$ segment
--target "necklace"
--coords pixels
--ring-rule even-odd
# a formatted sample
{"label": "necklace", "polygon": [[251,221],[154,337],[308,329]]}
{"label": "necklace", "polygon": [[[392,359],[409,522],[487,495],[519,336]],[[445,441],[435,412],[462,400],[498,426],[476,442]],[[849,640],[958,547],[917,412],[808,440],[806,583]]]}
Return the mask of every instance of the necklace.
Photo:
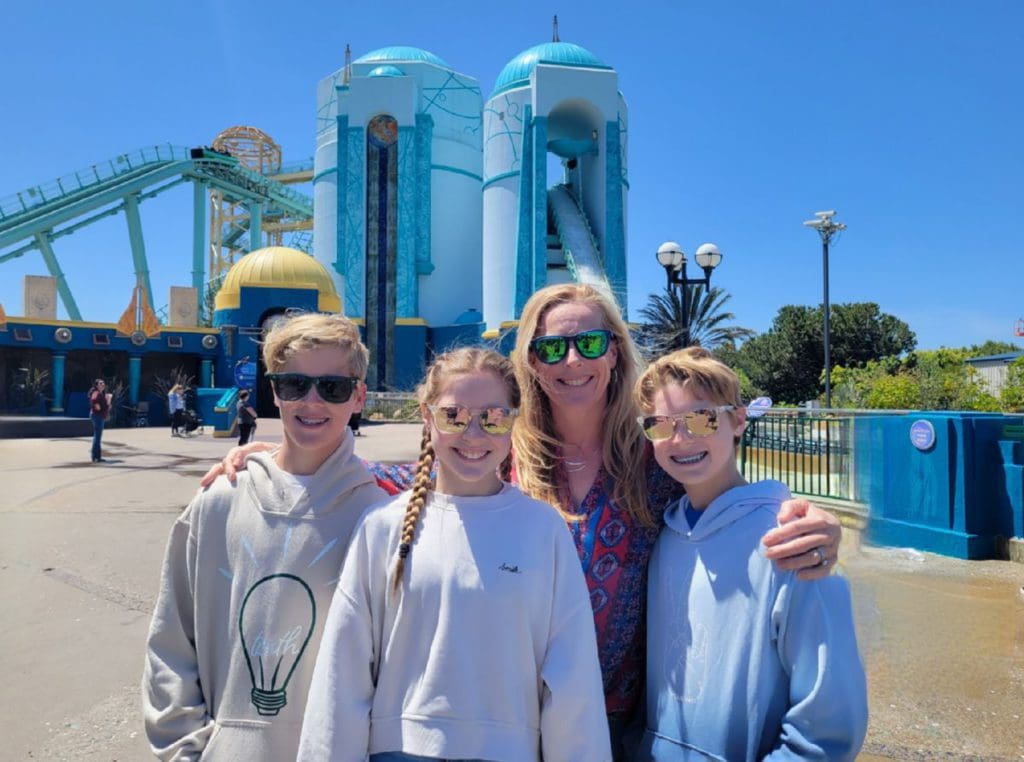
{"label": "necklace", "polygon": [[596,448],[589,452],[577,447],[582,454],[582,460],[574,460],[563,455],[561,459],[565,468],[568,473],[577,473],[586,469],[590,464],[592,457],[600,452],[600,447]]}

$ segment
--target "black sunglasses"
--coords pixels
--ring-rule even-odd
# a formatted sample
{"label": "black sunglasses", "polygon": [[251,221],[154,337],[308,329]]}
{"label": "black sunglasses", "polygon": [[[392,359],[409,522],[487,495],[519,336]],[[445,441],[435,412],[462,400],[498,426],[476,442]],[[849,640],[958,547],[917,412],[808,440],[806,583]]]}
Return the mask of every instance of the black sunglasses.
{"label": "black sunglasses", "polygon": [[570,341],[574,344],[578,353],[585,359],[598,359],[607,353],[613,335],[611,331],[603,329],[595,329],[568,336],[555,335],[538,337],[530,342],[530,347],[540,362],[547,364],[555,364],[564,359],[568,352]]}
{"label": "black sunglasses", "polygon": [[315,386],[317,393],[324,402],[335,404],[345,403],[349,400],[360,381],[357,377],[331,375],[321,376],[311,376],[295,373],[269,373],[265,375],[270,381],[277,397],[284,401],[295,401],[305,398],[311,387]]}

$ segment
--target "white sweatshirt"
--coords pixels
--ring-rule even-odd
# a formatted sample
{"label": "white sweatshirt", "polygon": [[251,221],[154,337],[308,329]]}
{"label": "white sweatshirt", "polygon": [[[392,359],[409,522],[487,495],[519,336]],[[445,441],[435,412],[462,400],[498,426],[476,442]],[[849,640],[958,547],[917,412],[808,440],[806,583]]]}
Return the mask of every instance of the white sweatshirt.
{"label": "white sweatshirt", "polygon": [[208,491],[199,493],[174,525],[166,553],[159,596],[151,626],[142,688],[145,726],[153,752],[163,760],[236,760],[277,762],[295,758],[308,689],[327,612],[351,533],[360,515],[369,505],[386,497],[353,452],[353,436],[348,432],[342,444],[312,477],[296,477],[282,472],[268,453],[250,456],[235,488],[222,477]]}
{"label": "white sweatshirt", "polygon": [[422,512],[399,592],[393,592],[394,569],[409,493],[368,511],[356,529],[332,605],[309,696],[298,759],[362,762],[368,753],[399,751],[427,757],[488,759],[496,762],[536,760],[601,762],[611,757],[592,611],[578,556],[563,518],[549,505],[529,498],[507,484],[497,496],[455,497],[432,493]]}

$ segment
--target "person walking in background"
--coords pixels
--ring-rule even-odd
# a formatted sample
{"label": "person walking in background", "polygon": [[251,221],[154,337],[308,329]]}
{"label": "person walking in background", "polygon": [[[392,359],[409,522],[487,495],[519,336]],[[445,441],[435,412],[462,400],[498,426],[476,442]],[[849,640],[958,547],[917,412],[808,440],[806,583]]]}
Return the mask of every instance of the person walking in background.
{"label": "person walking in background", "polygon": [[352,415],[349,421],[349,428],[352,429],[354,436],[361,436],[360,427],[362,412],[361,410],[357,410]]}
{"label": "person walking in background", "polygon": [[246,444],[250,441],[252,434],[256,427],[257,414],[255,410],[249,402],[250,392],[243,389],[239,393],[236,405],[239,428],[239,436],[238,445],[241,446]]}
{"label": "person walking in background", "polygon": [[168,391],[168,408],[171,418],[171,432],[172,436],[176,436],[180,435],[180,429],[184,424],[185,397],[184,394],[185,390],[182,385],[177,383]]}
{"label": "person walking in background", "polygon": [[102,378],[97,378],[88,393],[90,408],[90,419],[92,423],[93,431],[91,454],[92,463],[104,462],[101,451],[101,441],[105,423],[109,415],[112,396],[106,392],[106,384]]}

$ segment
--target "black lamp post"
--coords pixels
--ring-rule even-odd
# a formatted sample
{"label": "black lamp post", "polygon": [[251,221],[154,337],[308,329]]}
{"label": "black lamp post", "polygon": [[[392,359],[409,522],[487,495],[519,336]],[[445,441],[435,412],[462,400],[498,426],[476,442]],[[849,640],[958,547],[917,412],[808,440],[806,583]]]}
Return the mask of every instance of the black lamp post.
{"label": "black lamp post", "polygon": [[698,248],[694,256],[697,265],[701,267],[705,277],[692,279],[686,277],[687,256],[678,243],[671,241],[662,244],[657,251],[657,260],[665,269],[668,289],[678,288],[682,305],[682,328],[684,339],[684,348],[690,344],[690,312],[688,286],[701,284],[709,291],[711,273],[721,263],[723,256],[716,245],[707,242]]}
{"label": "black lamp post", "polygon": [[830,313],[829,290],[828,259],[830,242],[836,234],[846,229],[846,225],[832,220],[836,214],[834,210],[815,212],[817,219],[806,221],[802,225],[816,229],[822,239],[823,253],[824,305],[824,354],[825,376],[825,409],[831,408],[831,380],[830,337]]}

